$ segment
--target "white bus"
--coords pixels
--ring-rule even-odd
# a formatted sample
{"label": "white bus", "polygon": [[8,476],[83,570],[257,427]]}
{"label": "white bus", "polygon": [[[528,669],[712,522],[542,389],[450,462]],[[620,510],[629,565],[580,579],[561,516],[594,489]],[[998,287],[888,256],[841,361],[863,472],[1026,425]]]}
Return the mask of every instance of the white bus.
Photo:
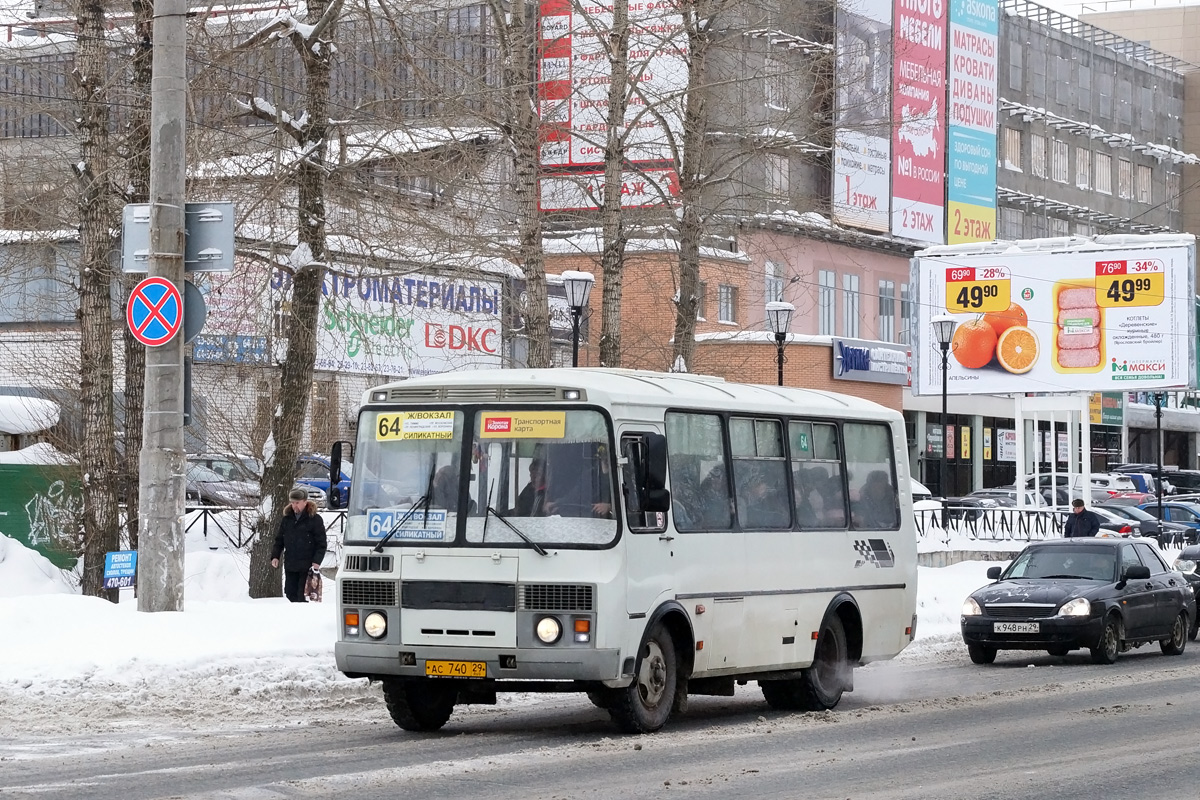
{"label": "white bus", "polygon": [[893,657],[913,639],[916,622],[916,542],[901,414],[862,399],[819,391],[726,383],[721,379],[680,374],[582,368],[458,372],[388,384],[366,391],[360,417],[338,590],[337,667],[348,676],[379,680],[394,723],[407,730],[439,730],[459,703],[495,703],[497,692],[584,692],[626,732],[655,732],[694,695],[733,695],[736,684],[757,681],[767,702],[776,709],[831,709],[852,686],[853,666]]}

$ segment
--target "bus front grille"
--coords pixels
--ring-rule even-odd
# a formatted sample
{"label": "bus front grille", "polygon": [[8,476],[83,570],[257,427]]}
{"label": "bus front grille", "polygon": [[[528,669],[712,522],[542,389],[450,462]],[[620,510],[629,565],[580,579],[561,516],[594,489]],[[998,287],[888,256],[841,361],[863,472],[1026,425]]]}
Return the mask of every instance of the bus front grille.
{"label": "bus front grille", "polygon": [[387,606],[391,607],[397,605],[397,587],[395,581],[380,581],[347,579],[341,581],[342,604],[348,606]]}
{"label": "bus front grille", "polygon": [[348,572],[390,572],[392,568],[392,555],[346,555],[344,570]]}
{"label": "bus front grille", "polygon": [[594,611],[594,587],[590,585],[560,584],[525,584],[520,587],[520,606],[522,610],[543,611]]}

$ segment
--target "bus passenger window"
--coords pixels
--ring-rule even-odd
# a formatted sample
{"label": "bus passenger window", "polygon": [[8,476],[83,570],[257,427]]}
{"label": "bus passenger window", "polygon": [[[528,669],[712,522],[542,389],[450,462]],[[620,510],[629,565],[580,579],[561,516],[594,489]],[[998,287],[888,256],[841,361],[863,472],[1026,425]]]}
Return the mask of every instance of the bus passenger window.
{"label": "bus passenger window", "polygon": [[666,417],[666,432],[668,445],[672,499],[672,513],[676,529],[682,531],[704,531],[729,530],[732,524],[731,501],[728,478],[725,463],[720,416],[708,414],[668,413]]}
{"label": "bus passenger window", "polygon": [[843,487],[841,461],[838,445],[837,427],[831,424],[791,421],[789,427],[795,504],[798,524],[803,529],[838,529],[846,527],[845,493]]}
{"label": "bus passenger window", "polygon": [[791,513],[780,423],[776,420],[757,420],[734,418],[729,422],[739,526],[744,530],[785,529],[791,528]]}
{"label": "bus passenger window", "polygon": [[894,477],[895,473],[890,431],[886,425],[861,423],[845,423],[842,428],[845,438],[852,513],[852,527],[862,530],[894,530],[899,528],[899,505]]}

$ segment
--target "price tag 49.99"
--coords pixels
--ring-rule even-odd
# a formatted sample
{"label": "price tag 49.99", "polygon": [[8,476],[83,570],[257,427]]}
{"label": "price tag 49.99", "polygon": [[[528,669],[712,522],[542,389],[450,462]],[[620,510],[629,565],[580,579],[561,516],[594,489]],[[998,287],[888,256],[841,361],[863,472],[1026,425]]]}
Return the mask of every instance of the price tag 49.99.
{"label": "price tag 49.99", "polygon": [[1163,303],[1165,296],[1165,269],[1162,261],[1155,259],[1096,261],[1096,302],[1100,308],[1122,308],[1156,306]]}
{"label": "price tag 49.99", "polygon": [[946,269],[946,308],[949,313],[984,313],[1008,310],[1011,301],[1010,272],[1007,267],[955,267]]}

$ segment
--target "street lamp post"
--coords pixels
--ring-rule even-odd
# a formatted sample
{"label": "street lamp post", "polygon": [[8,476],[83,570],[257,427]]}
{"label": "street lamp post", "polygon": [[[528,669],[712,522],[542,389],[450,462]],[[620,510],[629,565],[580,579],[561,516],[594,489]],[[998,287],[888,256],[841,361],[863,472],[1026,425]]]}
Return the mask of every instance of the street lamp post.
{"label": "street lamp post", "polygon": [[572,366],[577,368],[579,359],[579,343],[581,319],[583,310],[588,304],[591,289],[594,283],[594,276],[591,272],[571,271],[565,271],[561,275],[565,289],[566,299],[572,314]]}
{"label": "street lamp post", "polygon": [[1163,519],[1162,499],[1163,495],[1162,462],[1162,435],[1161,431],[1162,409],[1166,399],[1165,393],[1158,392],[1154,394],[1156,430],[1156,467],[1157,471],[1156,482],[1157,515],[1159,520]]}
{"label": "street lamp post", "polygon": [[948,458],[948,384],[947,380],[948,370],[948,357],[951,343],[958,323],[951,315],[935,316],[931,321],[935,337],[941,349],[942,371],[942,455],[940,467],[940,489],[942,497],[942,524],[944,529],[947,522],[946,501],[949,481]]}
{"label": "street lamp post", "polygon": [[795,307],[791,303],[779,301],[773,301],[766,304],[766,315],[769,328],[773,332],[777,350],[777,385],[784,386],[784,349],[792,315]]}

